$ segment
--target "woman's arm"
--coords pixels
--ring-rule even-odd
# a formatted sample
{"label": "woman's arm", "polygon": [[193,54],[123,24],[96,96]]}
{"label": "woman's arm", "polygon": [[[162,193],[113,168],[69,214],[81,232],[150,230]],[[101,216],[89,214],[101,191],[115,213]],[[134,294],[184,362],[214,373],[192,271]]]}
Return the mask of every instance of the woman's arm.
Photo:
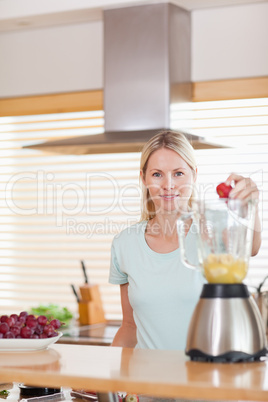
{"label": "woman's arm", "polygon": [[130,304],[128,296],[128,283],[126,284],[120,285],[121,301],[123,316],[122,324],[115,336],[111,346],[116,346],[132,348],[136,345],[137,341],[136,336],[136,325],[134,321],[133,314],[133,310]]}
{"label": "woman's arm", "polygon": [[256,208],[255,224],[253,237],[252,250],[252,256],[256,255],[260,249],[261,243],[261,224],[258,211],[258,207],[259,191],[255,182],[248,178],[232,173],[227,179],[225,183],[228,185],[230,185],[232,181],[236,184],[235,185],[234,189],[230,192],[229,196],[233,198],[245,199],[249,199],[256,200],[257,203]]}

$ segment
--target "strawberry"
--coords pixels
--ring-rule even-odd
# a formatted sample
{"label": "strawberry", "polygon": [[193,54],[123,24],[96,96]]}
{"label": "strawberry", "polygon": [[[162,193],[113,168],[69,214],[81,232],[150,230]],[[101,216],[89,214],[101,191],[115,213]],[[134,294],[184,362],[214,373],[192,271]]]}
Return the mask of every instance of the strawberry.
{"label": "strawberry", "polygon": [[232,190],[232,186],[228,185],[227,185],[224,183],[220,183],[216,188],[216,190],[220,198],[228,198],[229,196],[230,191]]}

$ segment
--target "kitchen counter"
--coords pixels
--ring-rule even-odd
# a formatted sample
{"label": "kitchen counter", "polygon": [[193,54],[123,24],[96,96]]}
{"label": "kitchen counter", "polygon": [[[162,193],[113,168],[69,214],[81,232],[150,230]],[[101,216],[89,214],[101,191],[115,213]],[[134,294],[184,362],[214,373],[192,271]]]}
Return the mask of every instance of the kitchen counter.
{"label": "kitchen counter", "polygon": [[146,350],[115,347],[59,344],[57,343],[46,350],[29,352],[0,352],[0,377],[2,382],[22,382],[28,385],[32,385],[52,387],[70,387],[74,389],[88,389],[103,392],[115,392],[119,390],[134,393],[151,395],[157,397],[214,400],[268,401],[268,361],[230,364],[220,363],[191,362],[183,352],[177,351]]}
{"label": "kitchen counter", "polygon": [[120,322],[115,321],[113,322],[101,323],[92,325],[82,326],[78,324],[73,325],[63,330],[63,335],[57,343],[72,344],[87,345],[106,346],[110,346],[114,337],[120,326]]}

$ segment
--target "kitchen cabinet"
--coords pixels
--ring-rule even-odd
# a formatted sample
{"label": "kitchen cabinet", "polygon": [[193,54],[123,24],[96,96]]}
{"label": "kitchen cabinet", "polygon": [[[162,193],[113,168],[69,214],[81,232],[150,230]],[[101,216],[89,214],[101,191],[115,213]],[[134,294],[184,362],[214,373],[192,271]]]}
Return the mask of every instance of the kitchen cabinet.
{"label": "kitchen cabinet", "polygon": [[103,392],[115,392],[119,390],[134,393],[151,395],[156,397],[213,400],[268,401],[268,361],[229,364],[221,363],[192,362],[185,356],[184,352],[178,351],[146,350],[116,347],[60,344],[55,344],[46,350],[27,352],[0,352],[0,377],[2,382],[22,382],[28,385],[32,385],[52,387],[70,387],[74,389],[88,389]]}

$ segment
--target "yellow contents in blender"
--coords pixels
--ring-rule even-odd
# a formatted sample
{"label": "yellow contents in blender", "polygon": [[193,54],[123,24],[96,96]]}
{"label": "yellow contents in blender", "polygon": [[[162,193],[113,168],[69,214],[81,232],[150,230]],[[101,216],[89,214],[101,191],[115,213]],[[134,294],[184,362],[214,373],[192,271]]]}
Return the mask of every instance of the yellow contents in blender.
{"label": "yellow contents in blender", "polygon": [[228,254],[210,254],[204,262],[204,274],[209,283],[226,283],[230,284],[235,283],[241,283],[247,273],[248,264],[242,259],[235,259],[232,255]]}

